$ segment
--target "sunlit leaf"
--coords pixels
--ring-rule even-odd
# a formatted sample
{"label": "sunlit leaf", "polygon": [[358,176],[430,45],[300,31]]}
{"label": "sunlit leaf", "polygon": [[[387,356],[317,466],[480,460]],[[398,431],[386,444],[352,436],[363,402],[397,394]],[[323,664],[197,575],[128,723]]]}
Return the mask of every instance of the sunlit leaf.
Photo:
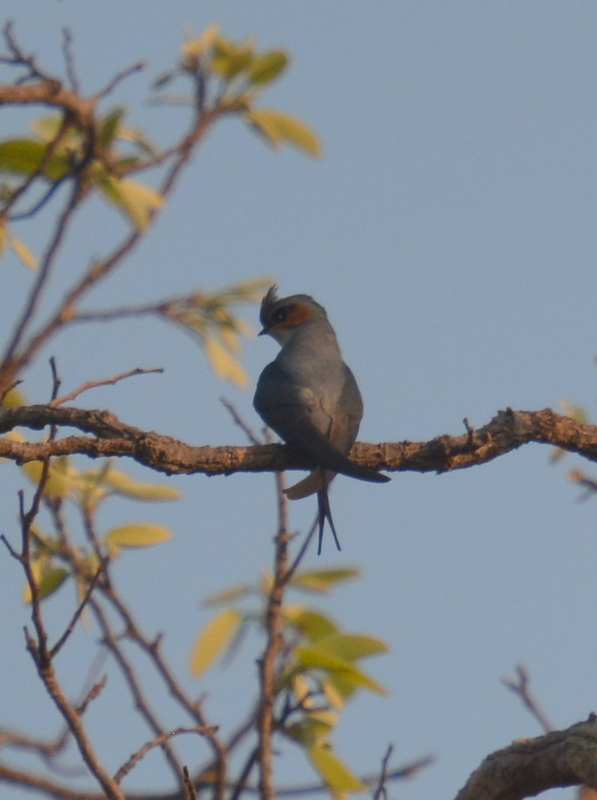
{"label": "sunlit leaf", "polygon": [[226,608],[221,611],[207,624],[194,643],[191,653],[189,666],[191,675],[196,678],[204,674],[220,656],[224,654],[231,645],[243,621],[243,615],[238,611],[231,608]]}
{"label": "sunlit leaf", "polygon": [[[47,481],[44,487],[44,494],[49,496],[60,497],[66,497],[71,489],[73,484],[71,475],[69,474],[68,461],[64,456],[62,458],[53,460],[50,464]],[[39,485],[43,472],[43,462],[39,461],[31,461],[23,464],[21,468],[26,475],[35,485]]]}
{"label": "sunlit leaf", "polygon": [[[20,407],[27,404],[24,396],[17,388],[13,388],[5,395],[2,401],[2,408],[11,408]],[[24,437],[20,437],[19,441],[26,441]],[[14,430],[8,433],[16,433]]]}
{"label": "sunlit leaf", "polygon": [[110,469],[102,480],[103,485],[109,488],[112,492],[135,499],[151,501],[169,501],[181,499],[182,494],[176,487],[149,483],[142,483],[134,480],[126,474],[116,470]]}
{"label": "sunlit leaf", "polygon": [[331,751],[328,746],[315,744],[308,749],[308,755],[313,765],[324,781],[332,790],[339,792],[365,792],[367,788]]}
{"label": "sunlit leaf", "polygon": [[105,537],[105,541],[108,546],[118,548],[133,548],[150,546],[161,543],[170,539],[172,535],[170,530],[166,527],[149,523],[133,523],[111,529]]}
{"label": "sunlit leaf", "polygon": [[321,147],[317,136],[305,123],[291,115],[268,109],[249,109],[243,114],[249,122],[272,146],[277,147],[284,143],[288,143],[310,155],[316,157],[321,156]]}
{"label": "sunlit leaf", "polygon": [[240,388],[245,388],[248,383],[248,377],[245,371],[238,361],[212,336],[206,336],[204,340],[204,345],[207,356],[214,370],[219,377],[230,381]]}
{"label": "sunlit leaf", "polygon": [[247,71],[247,76],[250,81],[255,84],[264,84],[273,80],[279,76],[284,70],[288,63],[288,56],[284,51],[278,50],[272,50],[255,59]]}
{"label": "sunlit leaf", "polygon": [[147,185],[128,180],[123,180],[111,174],[105,170],[96,168],[91,175],[94,183],[107,199],[122,210],[139,230],[146,228],[151,218],[151,213],[162,207],[163,199],[158,192]]}
{"label": "sunlit leaf", "polygon": [[302,633],[309,639],[314,641],[337,633],[337,628],[330,618],[317,611],[300,606],[285,606],[283,610],[285,619]]}
{"label": "sunlit leaf", "polygon": [[[46,559],[41,559],[32,562],[31,567],[34,579],[37,585],[40,599],[44,599],[48,597],[52,594],[59,588],[69,575],[67,571],[61,567],[52,566],[50,562]],[[28,583],[24,586],[23,601],[26,605],[32,602],[31,589]]]}
{"label": "sunlit leaf", "polygon": [[335,584],[354,579],[360,577],[361,572],[358,568],[346,567],[346,568],[314,570],[297,573],[292,580],[293,585],[307,591],[318,593],[328,593],[333,589]]}
{"label": "sunlit leaf", "polygon": [[124,114],[124,108],[120,107],[117,107],[106,115],[100,122],[100,127],[98,139],[101,146],[107,148],[110,146],[119,129],[120,122]]}
{"label": "sunlit leaf", "polygon": [[[46,154],[48,145],[29,139],[22,139],[18,140],[11,140],[0,143],[0,171],[27,176],[30,176],[39,171]],[[63,155],[54,154],[48,161],[43,170],[43,175],[52,180],[57,180],[69,173],[69,160]]]}
{"label": "sunlit leaf", "polygon": [[211,48],[219,34],[220,28],[220,24],[212,23],[198,36],[188,40],[182,45],[181,53],[184,60],[190,59],[195,59],[201,56],[207,49]]}
{"label": "sunlit leaf", "polygon": [[339,673],[340,677],[355,687],[364,688],[382,695],[388,694],[382,686],[351,662],[336,655],[318,643],[317,645],[295,647],[294,654],[298,665],[308,669],[321,669],[332,673]]}
{"label": "sunlit leaf", "polygon": [[213,54],[210,66],[211,70],[218,75],[226,80],[230,80],[236,76],[250,65],[253,59],[253,55],[252,48],[247,46],[240,46],[227,40],[219,38],[214,42]]}
{"label": "sunlit leaf", "polygon": [[204,599],[203,605],[207,607],[230,603],[230,602],[244,597],[252,593],[252,588],[247,584],[240,584],[213,594]]}
{"label": "sunlit leaf", "polygon": [[9,245],[19,260],[27,267],[31,269],[37,269],[37,260],[29,248],[20,240],[10,235],[9,240]]}
{"label": "sunlit leaf", "polygon": [[[329,737],[330,733],[337,723],[337,716],[332,712],[322,712],[322,718],[318,718],[316,714],[310,714],[300,721],[286,728],[285,733],[304,747],[310,747],[319,743],[325,742]],[[330,714],[329,720],[323,718],[323,713]]]}
{"label": "sunlit leaf", "polygon": [[389,652],[388,645],[382,640],[368,635],[336,633],[318,641],[318,645],[323,648],[328,652],[352,662],[364,658]]}

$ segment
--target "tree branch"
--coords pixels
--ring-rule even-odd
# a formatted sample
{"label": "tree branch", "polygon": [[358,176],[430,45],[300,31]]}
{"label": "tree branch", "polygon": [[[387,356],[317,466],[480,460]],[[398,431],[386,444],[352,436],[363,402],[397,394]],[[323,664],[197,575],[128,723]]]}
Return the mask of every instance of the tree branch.
{"label": "tree branch", "polygon": [[592,714],[586,722],[576,724],[565,730],[552,732],[538,738],[521,740],[488,756],[471,776],[468,782],[458,794],[455,800],[521,800],[552,788],[582,785],[597,789],[597,717]]}
{"label": "tree branch", "polygon": [[[0,456],[22,463],[34,460],[42,460],[50,456],[82,454],[90,457],[127,456],[152,469],[169,474],[187,474],[228,475],[238,472],[259,472],[303,469],[310,466],[284,445],[194,447],[172,438],[125,424],[109,411],[34,405],[8,409],[0,412],[0,435],[20,426],[37,430],[49,425],[72,427],[92,436],[72,436],[57,440],[36,443],[18,442],[0,438]],[[593,462],[597,462],[597,426],[583,424],[547,409],[535,412],[506,410],[499,412],[485,427],[457,436],[442,435],[427,442],[390,442],[378,444],[356,443],[350,455],[355,462],[374,468],[390,471],[443,472],[470,467],[485,463],[531,442],[553,445],[577,454]]]}

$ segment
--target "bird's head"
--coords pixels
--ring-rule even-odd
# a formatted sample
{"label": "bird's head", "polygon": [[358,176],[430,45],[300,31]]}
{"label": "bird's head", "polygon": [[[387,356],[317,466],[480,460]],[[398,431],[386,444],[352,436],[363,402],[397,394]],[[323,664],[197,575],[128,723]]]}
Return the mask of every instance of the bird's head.
{"label": "bird's head", "polygon": [[287,342],[294,332],[302,326],[311,321],[327,319],[326,310],[311,297],[303,294],[299,294],[284,298],[277,298],[277,288],[274,284],[268,291],[262,300],[260,312],[260,320],[263,327],[259,335],[268,334],[281,344]]}

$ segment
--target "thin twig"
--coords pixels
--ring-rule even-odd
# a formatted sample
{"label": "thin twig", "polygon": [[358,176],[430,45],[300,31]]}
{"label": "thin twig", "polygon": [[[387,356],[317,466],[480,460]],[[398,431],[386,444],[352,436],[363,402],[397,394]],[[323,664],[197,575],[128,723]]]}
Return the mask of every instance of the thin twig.
{"label": "thin twig", "polygon": [[108,563],[106,558],[100,565],[89,584],[86,593],[72,617],[70,622],[60,638],[50,651],[50,658],[54,658],[67,641],[87,604],[98,582],[101,575],[104,571],[107,563]]}
{"label": "thin twig", "polygon": [[[151,749],[162,745],[171,738],[181,734],[204,734],[205,730],[201,727],[189,728],[180,727],[174,730],[166,731],[144,745],[127,760],[118,770],[114,776],[115,783],[120,783],[123,779],[142,759]],[[183,766],[183,774],[185,769]]]}
{"label": "thin twig", "polygon": [[112,92],[116,87],[120,83],[132,75],[145,69],[147,65],[145,61],[139,61],[117,73],[104,88],[97,92],[93,97],[97,100],[104,98]]}
{"label": "thin twig", "polygon": [[389,760],[393,751],[393,745],[389,744],[385,754],[382,760],[382,766],[378,784],[373,795],[373,800],[387,800],[387,788],[386,786],[388,778],[388,768]]}
{"label": "thin twig", "polygon": [[69,393],[53,400],[49,405],[55,407],[74,399],[84,392],[90,389],[106,385],[113,385],[122,380],[133,376],[156,373],[163,373],[165,368],[151,368],[147,369],[141,368],[134,369],[117,375],[110,378],[94,381],[88,381],[76,389]]}
{"label": "thin twig", "polygon": [[79,94],[80,89],[75,67],[73,47],[73,38],[70,30],[67,26],[62,29],[63,36],[62,45],[62,51],[65,63],[66,72],[70,87],[74,93]]}
{"label": "thin twig", "polygon": [[546,733],[554,730],[552,723],[530,692],[530,674],[524,665],[518,665],[515,667],[516,679],[502,679],[502,684],[516,694],[521,700],[523,704]]}
{"label": "thin twig", "polygon": [[263,441],[259,439],[250,427],[241,417],[232,403],[223,397],[220,397],[220,401],[231,415],[236,425],[241,428],[248,440],[252,443],[258,445],[263,443]]}

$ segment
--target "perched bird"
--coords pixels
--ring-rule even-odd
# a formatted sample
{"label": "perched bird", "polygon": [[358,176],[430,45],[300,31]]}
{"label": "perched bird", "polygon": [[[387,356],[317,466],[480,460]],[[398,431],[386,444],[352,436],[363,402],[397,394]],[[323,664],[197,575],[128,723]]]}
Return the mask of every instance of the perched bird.
{"label": "perched bird", "polygon": [[301,294],[279,299],[276,292],[276,287],[272,286],[262,300],[260,318],[263,328],[259,334],[270,334],[282,347],[276,359],[265,367],[258,381],[253,405],[261,417],[290,447],[302,456],[314,469],[307,477],[284,491],[290,499],[298,499],[317,493],[319,532],[318,555],[321,551],[325,520],[329,522],[337,548],[341,549],[332,519],[327,492],[328,485],[337,473],[368,481],[382,483],[390,480],[387,476],[355,463],[347,457],[355,441],[363,412],[362,399],[353,374],[343,361],[335,333],[322,306],[309,296]]}

